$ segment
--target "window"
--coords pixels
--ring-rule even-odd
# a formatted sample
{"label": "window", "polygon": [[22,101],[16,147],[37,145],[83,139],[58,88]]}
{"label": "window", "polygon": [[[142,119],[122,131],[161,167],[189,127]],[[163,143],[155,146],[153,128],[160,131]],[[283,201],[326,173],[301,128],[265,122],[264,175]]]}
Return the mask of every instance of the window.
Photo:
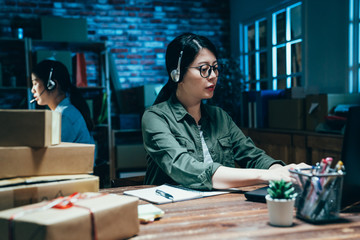
{"label": "window", "polygon": [[349,0],[349,73],[348,92],[351,93],[360,92],[360,39],[359,28],[360,30],[359,23],[360,25],[359,17],[360,19],[359,10],[360,6],[359,4],[359,0]]}
{"label": "window", "polygon": [[245,48],[245,52],[244,56],[245,60],[245,65],[246,85],[246,90],[254,90],[267,89],[268,78],[267,63],[268,63],[267,56],[268,52],[267,37],[267,19],[262,19],[256,21],[252,24],[245,26],[244,36],[246,40],[244,48]]}
{"label": "window", "polygon": [[289,88],[296,86],[301,86],[302,80],[302,37],[301,14],[301,2],[300,2],[275,12],[270,15],[272,17],[262,18],[244,26],[244,70],[246,78],[246,90],[254,90],[271,89],[275,90]]}
{"label": "window", "polygon": [[272,56],[273,60],[272,79],[272,90],[290,88],[294,86],[301,86],[301,75],[302,69],[301,58],[302,60],[301,51],[301,46],[302,42],[301,35],[301,2],[272,14]]}

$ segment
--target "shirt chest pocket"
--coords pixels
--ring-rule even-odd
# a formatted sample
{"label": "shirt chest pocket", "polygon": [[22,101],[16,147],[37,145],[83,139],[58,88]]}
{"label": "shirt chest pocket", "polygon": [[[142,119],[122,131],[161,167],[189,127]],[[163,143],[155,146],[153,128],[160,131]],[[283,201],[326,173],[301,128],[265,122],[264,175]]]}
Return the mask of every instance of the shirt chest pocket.
{"label": "shirt chest pocket", "polygon": [[232,147],[231,137],[227,136],[218,139],[220,157],[220,161],[226,165],[227,166],[234,166],[234,157]]}
{"label": "shirt chest pocket", "polygon": [[195,147],[193,143],[192,143],[187,139],[181,136],[177,136],[175,137],[180,146],[187,149],[188,150],[186,151],[192,155],[196,154],[195,153]]}

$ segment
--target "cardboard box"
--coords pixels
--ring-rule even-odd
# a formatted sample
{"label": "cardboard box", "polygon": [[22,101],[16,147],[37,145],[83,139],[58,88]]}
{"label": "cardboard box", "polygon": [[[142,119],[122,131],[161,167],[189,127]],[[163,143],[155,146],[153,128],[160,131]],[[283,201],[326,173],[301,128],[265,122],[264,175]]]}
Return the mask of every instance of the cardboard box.
{"label": "cardboard box", "polygon": [[97,176],[80,174],[78,175],[68,175],[36,177],[4,180],[0,181],[0,210],[2,210],[25,205],[35,203],[46,200],[51,200],[61,196],[66,196],[76,192],[99,192],[99,179]]}
{"label": "cardboard box", "polygon": [[315,94],[313,95],[307,95],[306,98],[305,110],[306,112],[306,130],[314,131],[318,124],[325,122],[325,117],[331,112],[333,108],[340,104],[360,104],[360,94]]}
{"label": "cardboard box", "polygon": [[303,130],[305,123],[304,105],[305,99],[280,99],[278,100],[269,100],[269,127],[272,128],[284,129]]}
{"label": "cardboard box", "polygon": [[[53,202],[40,203],[12,209],[0,212],[0,240],[10,239],[8,234],[11,232],[14,239],[50,239],[54,240],[61,239],[73,240],[84,239],[122,239],[129,238],[135,235],[139,232],[138,207],[138,199],[134,197],[111,194],[91,193],[86,193],[70,198],[73,202],[73,206],[62,208],[50,207],[51,204],[57,203],[60,199],[57,199]],[[13,216],[15,216],[11,223],[9,219]]]}
{"label": "cardboard box", "polygon": [[31,176],[58,175],[67,174],[87,174],[93,172],[94,154],[95,144],[65,143],[63,142],[57,145],[41,148],[33,148],[24,146],[10,147],[0,147],[0,178],[7,178]]}
{"label": "cardboard box", "polygon": [[67,18],[55,16],[41,16],[41,27],[42,39],[48,41],[58,41],[56,42],[62,41],[67,42],[84,41],[88,41],[87,20],[86,18]]}
{"label": "cardboard box", "polygon": [[61,113],[48,110],[0,110],[0,146],[20,146],[43,147],[59,144],[61,141]]}

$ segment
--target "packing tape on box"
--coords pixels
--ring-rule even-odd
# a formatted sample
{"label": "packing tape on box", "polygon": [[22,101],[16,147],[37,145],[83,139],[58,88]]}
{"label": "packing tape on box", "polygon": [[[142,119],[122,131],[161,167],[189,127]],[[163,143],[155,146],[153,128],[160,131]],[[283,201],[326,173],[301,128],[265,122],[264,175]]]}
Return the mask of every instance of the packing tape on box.
{"label": "packing tape on box", "polygon": [[89,208],[84,206],[76,205],[75,203],[80,200],[85,200],[101,197],[108,194],[104,193],[94,195],[87,193],[78,193],[76,192],[69,196],[65,197],[60,197],[53,200],[45,203],[39,206],[31,206],[26,208],[22,211],[14,214],[9,218],[9,240],[14,240],[14,219],[34,212],[40,211],[44,211],[51,208],[62,209],[67,209],[72,207],[76,207],[85,209],[85,210],[89,211],[91,220],[91,233],[92,239],[97,240],[97,236],[94,215],[93,211]]}

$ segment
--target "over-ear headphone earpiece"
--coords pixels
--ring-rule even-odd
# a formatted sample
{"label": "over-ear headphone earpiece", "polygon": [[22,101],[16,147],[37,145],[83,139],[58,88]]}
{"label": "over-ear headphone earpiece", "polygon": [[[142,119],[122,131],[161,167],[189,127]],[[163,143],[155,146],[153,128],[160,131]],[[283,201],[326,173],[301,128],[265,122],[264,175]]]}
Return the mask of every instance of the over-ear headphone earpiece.
{"label": "over-ear headphone earpiece", "polygon": [[[195,39],[196,35],[191,35],[193,36],[189,36],[185,42],[179,56],[177,67],[177,68],[171,71],[170,75],[172,80],[177,83],[178,82],[180,81],[180,72],[181,62],[183,54],[185,47],[187,44]],[[200,45],[199,48],[201,48]]]}
{"label": "over-ear headphone earpiece", "polygon": [[50,91],[53,90],[55,88],[56,84],[52,79],[53,68],[51,68],[49,75],[49,77],[46,88],[48,88],[46,89]]}
{"label": "over-ear headphone earpiece", "polygon": [[180,66],[183,53],[183,49],[180,53],[178,61],[177,68],[171,71],[171,74],[170,74],[173,81],[175,82],[179,82],[180,78]]}

